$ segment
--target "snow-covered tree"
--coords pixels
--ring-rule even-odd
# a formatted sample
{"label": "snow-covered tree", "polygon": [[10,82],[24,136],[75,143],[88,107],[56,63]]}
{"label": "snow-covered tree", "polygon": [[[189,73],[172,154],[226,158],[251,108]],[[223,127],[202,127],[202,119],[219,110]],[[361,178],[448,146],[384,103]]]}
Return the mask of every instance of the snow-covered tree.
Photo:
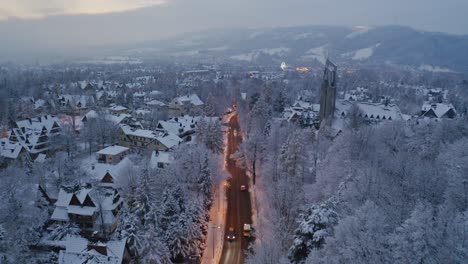
{"label": "snow-covered tree", "polygon": [[430,204],[421,202],[416,205],[416,206],[411,215],[401,226],[396,229],[395,233],[391,235],[390,239],[391,247],[392,247],[393,263],[408,263],[412,262],[419,263],[440,263],[434,257],[434,253],[437,249],[435,243],[434,245],[435,239],[433,229],[435,228],[434,215],[435,210]]}
{"label": "snow-covered tree", "polygon": [[338,223],[338,216],[333,207],[332,203],[328,202],[323,204],[310,206],[305,212],[300,215],[299,219],[299,227],[296,229],[292,246],[289,250],[288,256],[292,263],[303,263],[306,259],[312,250],[319,249],[325,244],[325,239],[333,234],[333,227]]}
{"label": "snow-covered tree", "polygon": [[224,148],[224,134],[219,120],[210,120],[212,119],[207,120],[206,118],[203,118],[197,123],[196,136],[198,142],[203,144],[210,150],[214,153],[218,154],[223,152]]}
{"label": "snow-covered tree", "polygon": [[377,206],[373,202],[367,201],[364,205],[357,209],[354,215],[347,217],[340,221],[338,225],[334,228],[335,233],[333,237],[325,240],[325,244],[322,250],[322,256],[317,252],[313,253],[307,263],[388,263],[387,240],[387,226],[384,212]]}
{"label": "snow-covered tree", "polygon": [[199,177],[197,182],[198,186],[197,190],[201,191],[202,199],[205,208],[208,209],[211,207],[213,199],[212,195],[213,187],[213,183],[211,175],[211,173],[208,162],[208,154],[205,154],[202,165]]}

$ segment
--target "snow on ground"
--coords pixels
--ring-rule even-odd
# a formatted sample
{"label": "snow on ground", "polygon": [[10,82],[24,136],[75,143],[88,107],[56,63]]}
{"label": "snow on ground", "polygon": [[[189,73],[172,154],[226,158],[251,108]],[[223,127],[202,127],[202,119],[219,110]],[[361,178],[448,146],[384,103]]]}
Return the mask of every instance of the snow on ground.
{"label": "snow on ground", "polygon": [[222,253],[224,238],[225,223],[225,219],[227,208],[227,198],[225,194],[225,188],[222,181],[215,189],[214,198],[212,206],[209,213],[210,215],[210,220],[208,224],[208,231],[207,235],[206,246],[202,259],[202,264],[212,264],[219,263]]}
{"label": "snow on ground", "polygon": [[307,59],[312,58],[317,60],[323,64],[327,63],[326,62],[327,52],[326,47],[329,45],[327,44],[314,48],[310,49],[303,58]]}
{"label": "snow on ground", "polygon": [[290,48],[282,47],[280,47],[278,48],[262,49],[260,50],[261,52],[266,53],[270,55],[284,55],[286,53],[290,52]]}
{"label": "snow on ground", "polygon": [[268,33],[272,31],[272,29],[266,29],[264,30],[260,30],[253,32],[249,35],[249,38],[252,39],[262,35],[266,33]]}
{"label": "snow on ground", "polygon": [[126,50],[124,53],[127,54],[139,54],[150,53],[159,52],[162,50],[159,48],[153,48],[147,47],[145,48],[138,48]]}
{"label": "snow on ground", "polygon": [[310,37],[314,35],[314,33],[303,33],[293,36],[293,39],[296,40],[304,39]]}
{"label": "snow on ground", "polygon": [[229,46],[219,46],[221,47],[216,47],[208,48],[205,50],[212,51],[224,51],[229,49]]}
{"label": "snow on ground", "polygon": [[309,38],[321,38],[325,37],[325,34],[321,33],[315,33],[309,32],[307,33],[303,33],[296,35],[291,38],[294,40],[299,40]]}
{"label": "snow on ground", "polygon": [[115,56],[109,56],[111,57],[98,58],[92,59],[88,61],[87,62],[87,63],[92,64],[140,64],[143,62],[139,59],[129,57]]}
{"label": "snow on ground", "polygon": [[446,73],[455,72],[452,70],[447,68],[443,68],[438,66],[435,66],[424,64],[419,67],[419,70],[424,71],[426,71],[438,73]]}
{"label": "snow on ground", "polygon": [[230,58],[235,60],[244,61],[253,61],[258,55],[259,54],[255,52],[252,52],[248,53],[242,54],[231,56]]}
{"label": "snow on ground", "polygon": [[380,46],[380,43],[377,44],[370,47],[365,48],[350,52],[344,53],[340,56],[343,57],[351,57],[352,60],[366,60],[370,58],[373,54],[376,48]]}
{"label": "snow on ground", "polygon": [[353,28],[353,32],[344,37],[346,38],[344,39],[352,39],[363,34],[367,33],[372,28],[368,27],[364,27],[364,26],[362,27],[355,27]]}
{"label": "snow on ground", "polygon": [[250,61],[248,62],[255,60],[258,56],[260,52],[263,53],[271,55],[286,55],[284,54],[290,52],[291,48],[282,47],[278,47],[280,48],[271,48],[261,49],[257,51],[253,51],[249,53],[247,53],[231,56],[230,58],[234,60],[245,61]]}
{"label": "snow on ground", "polygon": [[199,55],[199,51],[197,50],[193,50],[191,51],[186,51],[173,53],[173,55],[177,57],[194,56]]}

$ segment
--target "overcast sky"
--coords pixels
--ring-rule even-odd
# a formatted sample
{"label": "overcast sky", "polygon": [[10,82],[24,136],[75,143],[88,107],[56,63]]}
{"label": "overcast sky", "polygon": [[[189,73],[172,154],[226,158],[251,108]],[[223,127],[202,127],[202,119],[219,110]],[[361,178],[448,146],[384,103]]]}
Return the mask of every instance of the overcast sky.
{"label": "overcast sky", "polygon": [[254,0],[0,0],[0,49],[27,50],[55,49],[94,45],[123,44],[164,38],[181,33],[210,28],[235,27],[268,27],[313,24],[324,25],[407,25],[417,29],[446,32],[458,34],[468,34],[468,0]]}

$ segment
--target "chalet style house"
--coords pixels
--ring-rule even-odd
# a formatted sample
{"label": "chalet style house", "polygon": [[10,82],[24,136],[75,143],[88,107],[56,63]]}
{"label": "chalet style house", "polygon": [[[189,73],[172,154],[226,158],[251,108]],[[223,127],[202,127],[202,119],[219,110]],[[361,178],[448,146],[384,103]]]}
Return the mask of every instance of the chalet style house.
{"label": "chalet style house", "polygon": [[86,95],[60,95],[58,98],[58,102],[61,110],[65,112],[66,113],[72,113],[70,112],[82,114],[88,111],[90,107],[94,106],[95,102],[94,97]]}
{"label": "chalet style house", "polygon": [[45,153],[52,149],[51,141],[60,135],[62,131],[59,120],[56,116],[46,115],[35,118],[19,121],[14,124],[9,138],[10,142],[14,144],[16,143],[23,147],[29,154],[33,160],[41,153]]}
{"label": "chalet style house", "polygon": [[159,131],[166,131],[174,134],[185,141],[191,141],[191,138],[195,131],[198,124],[202,119],[207,122],[214,122],[220,119],[217,117],[207,117],[195,116],[183,115],[185,116],[175,117],[164,121],[162,120],[158,122],[157,129]]}
{"label": "chalet style house", "polygon": [[169,114],[173,116],[179,116],[193,113],[197,113],[201,112],[204,105],[204,104],[196,94],[191,94],[193,95],[182,96],[174,98],[168,105]]}
{"label": "chalet style house", "polygon": [[447,118],[452,119],[456,117],[457,115],[455,109],[452,104],[442,103],[427,103],[427,102],[423,104],[421,112],[421,117],[436,118]]}
{"label": "chalet style house", "polygon": [[172,133],[168,132],[161,132],[149,130],[141,129],[136,129],[131,127],[127,125],[120,125],[118,132],[119,144],[120,145],[137,150],[147,151],[164,150],[172,149],[174,147],[180,144],[183,141],[178,136]]}
{"label": "chalet style house", "polygon": [[342,117],[346,117],[350,115],[350,111],[353,105],[357,106],[359,110],[359,116],[365,120],[371,122],[390,121],[394,121],[405,120],[407,117],[402,114],[398,106],[394,104],[373,103],[361,102],[352,102],[344,100],[338,100],[336,103],[336,114]]}
{"label": "chalet style house", "polygon": [[126,239],[108,241],[104,243],[102,242],[91,242],[84,238],[75,236],[67,236],[65,246],[65,250],[60,250],[58,261],[59,264],[82,264],[86,263],[113,264],[125,264],[130,262],[130,257],[127,249],[126,248]]}
{"label": "chalet style house", "polygon": [[79,225],[84,236],[94,236],[103,237],[115,231],[117,225],[119,213],[123,202],[117,190],[113,188],[94,186],[89,184],[82,186],[74,186],[70,187],[64,186],[60,189],[54,211],[50,219],[60,223],[73,222]]}

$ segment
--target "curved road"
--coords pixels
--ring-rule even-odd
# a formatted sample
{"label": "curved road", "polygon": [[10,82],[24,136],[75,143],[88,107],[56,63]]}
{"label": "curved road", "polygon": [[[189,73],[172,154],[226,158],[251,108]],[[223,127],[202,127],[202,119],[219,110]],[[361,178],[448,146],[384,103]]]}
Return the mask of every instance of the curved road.
{"label": "curved road", "polygon": [[236,239],[232,242],[228,242],[225,235],[222,254],[220,262],[222,264],[240,264],[244,263],[245,255],[249,241],[242,236],[242,232],[243,224],[252,222],[250,195],[248,191],[241,192],[240,187],[241,185],[245,185],[249,188],[248,183],[249,181],[244,169],[237,167],[234,160],[230,158],[231,154],[235,153],[242,139],[238,122],[237,114],[234,114],[228,123],[227,158],[227,170],[231,175],[230,186],[227,190],[227,210],[225,230],[226,235],[229,227],[234,227],[236,231]]}

